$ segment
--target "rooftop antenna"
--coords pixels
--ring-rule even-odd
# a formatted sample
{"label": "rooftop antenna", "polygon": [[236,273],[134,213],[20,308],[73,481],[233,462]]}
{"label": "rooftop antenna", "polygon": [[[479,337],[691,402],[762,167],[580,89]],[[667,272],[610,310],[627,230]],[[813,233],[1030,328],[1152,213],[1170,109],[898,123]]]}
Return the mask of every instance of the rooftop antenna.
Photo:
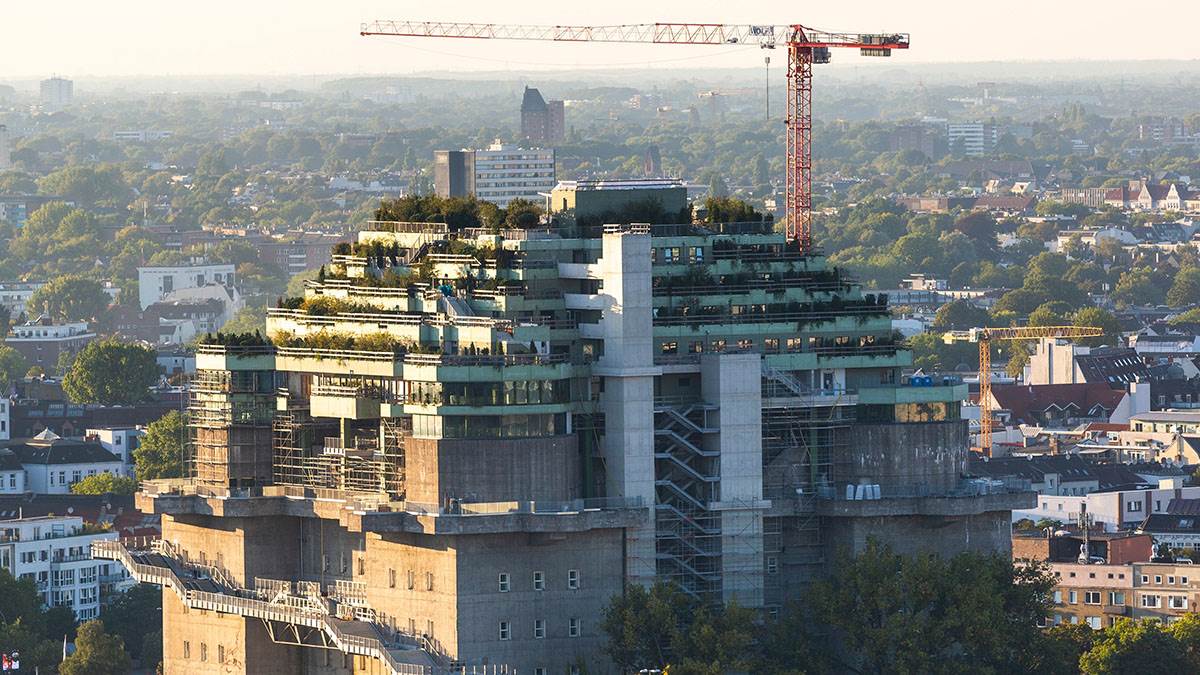
{"label": "rooftop antenna", "polygon": [[1083,537],[1083,542],[1080,547],[1080,553],[1078,559],[1079,564],[1088,564],[1091,558],[1090,553],[1090,534],[1091,516],[1087,512],[1086,502],[1081,502],[1078,517],[1078,524],[1082,531]]}

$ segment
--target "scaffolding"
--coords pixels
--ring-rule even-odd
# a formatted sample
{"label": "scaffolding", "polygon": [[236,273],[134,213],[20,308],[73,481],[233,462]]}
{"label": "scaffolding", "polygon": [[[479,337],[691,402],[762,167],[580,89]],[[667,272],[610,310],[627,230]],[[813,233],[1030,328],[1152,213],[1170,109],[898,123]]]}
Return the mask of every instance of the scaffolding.
{"label": "scaffolding", "polygon": [[187,475],[201,484],[224,487],[250,487],[269,483],[272,475],[272,464],[270,451],[271,423],[275,405],[272,373],[245,371],[201,370],[192,379],[188,392],[187,419],[187,441],[185,445],[185,468]]}
{"label": "scaffolding", "polygon": [[814,390],[802,385],[803,378],[787,372],[764,368],[763,387],[764,408],[762,417],[764,496],[776,504],[775,514],[764,518],[764,550],[766,571],[765,594],[768,606],[779,607],[819,575],[825,560],[825,552],[820,523],[815,507],[818,489],[831,486],[847,470],[851,428],[856,420],[856,396],[842,390]]}
{"label": "scaffolding", "polygon": [[337,421],[324,418],[314,418],[302,407],[277,413],[273,426],[274,480],[275,484],[353,492],[386,494],[395,499],[403,499],[405,495],[404,454],[406,440],[412,433],[411,418],[382,418],[374,436],[359,435],[351,429],[343,430]]}
{"label": "scaffolding", "polygon": [[705,448],[704,436],[720,431],[709,420],[709,415],[717,410],[717,406],[701,403],[680,405],[656,404],[654,414],[655,423],[656,553],[658,576],[675,582],[686,594],[703,601],[717,603],[722,600],[721,537],[721,514],[710,509],[710,503],[720,501],[720,451]]}

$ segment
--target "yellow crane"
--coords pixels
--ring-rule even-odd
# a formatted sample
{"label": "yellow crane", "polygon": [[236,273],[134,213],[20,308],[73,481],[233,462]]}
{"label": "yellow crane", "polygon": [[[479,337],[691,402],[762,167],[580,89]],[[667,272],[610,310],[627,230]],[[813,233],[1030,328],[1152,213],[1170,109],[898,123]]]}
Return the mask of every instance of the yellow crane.
{"label": "yellow crane", "polygon": [[992,340],[1006,340],[1010,341],[1049,338],[1075,338],[1100,337],[1104,335],[1104,331],[1097,327],[1061,326],[1037,326],[1000,328],[986,327],[945,333],[942,338],[946,344],[961,342],[979,343],[979,396],[980,418],[980,450],[986,457],[991,455],[992,410],[990,372],[990,349]]}

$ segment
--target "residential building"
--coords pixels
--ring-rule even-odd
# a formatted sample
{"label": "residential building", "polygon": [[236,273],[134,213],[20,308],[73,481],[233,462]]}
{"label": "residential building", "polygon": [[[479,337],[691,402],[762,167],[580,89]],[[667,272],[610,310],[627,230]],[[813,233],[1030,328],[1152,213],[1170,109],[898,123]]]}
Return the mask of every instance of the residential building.
{"label": "residential building", "polygon": [[235,283],[235,267],[230,264],[199,264],[195,265],[138,267],[139,297],[140,308],[144,310],[154,303],[166,298],[175,291],[198,288],[212,285],[233,287]]}
{"label": "residential building", "polygon": [[1195,554],[1200,547],[1200,499],[1170,499],[1164,513],[1149,514],[1136,531],[1151,536],[1157,544],[1164,544],[1173,549],[1182,549]]}
{"label": "residential building", "polygon": [[1146,412],[1131,416],[1130,421],[1131,432],[1157,433],[1174,433],[1192,436],[1200,436],[1200,410],[1160,410],[1162,411]]}
{"label": "residential building", "polygon": [[[23,282],[17,281],[0,283],[0,304],[9,310],[10,314],[13,319],[25,314],[28,301],[35,291],[45,285],[45,282]],[[5,220],[1,214],[0,220]]]}
{"label": "residential building", "polygon": [[437,151],[435,155],[435,190],[439,196],[448,197],[472,195],[505,208],[513,199],[519,198],[539,203],[555,184],[555,151],[550,149],[523,148],[505,145],[497,141],[485,150]]}
{"label": "residential building", "polygon": [[73,81],[58,77],[53,77],[40,82],[40,103],[43,109],[48,112],[58,112],[70,106],[73,102]]}
{"label": "residential building", "polygon": [[[1144,395],[1149,396],[1150,370],[1136,350],[1126,347],[1112,347],[1092,348],[1067,339],[1045,338],[1038,341],[1026,369],[1024,381],[1031,385],[1050,385],[1092,383],[1103,384],[1115,390],[1138,390],[1136,383],[1143,382]],[[1145,410],[1149,410],[1149,404],[1147,400],[1143,404]]]}
{"label": "residential building", "polygon": [[1092,464],[1078,455],[1048,455],[1040,456],[989,458],[981,456],[970,458],[966,471],[971,475],[995,479],[1014,478],[1029,480],[1033,489],[1041,495],[1086,495],[1101,488],[1099,478]]}
{"label": "residential building", "polygon": [[[97,554],[126,563],[140,579],[164,586],[164,660],[170,672],[196,667],[200,650],[224,649],[238,672],[301,672],[326,655],[350,654],[362,669],[404,672],[398,665],[491,664],[531,672],[610,671],[599,620],[606,604],[629,584],[668,580],[702,603],[732,602],[769,612],[801,599],[840,551],[859,553],[874,538],[902,553],[1009,552],[1011,509],[1034,505],[1027,480],[964,480],[968,431],[959,411],[967,387],[901,378],[913,356],[893,335],[888,307],[817,255],[798,251],[768,222],[699,227],[687,221],[667,224],[482,232],[426,223],[372,223],[357,239],[389,255],[333,257],[324,279],[307,284],[305,298],[268,312],[268,328],[279,344],[199,346],[189,401],[185,480],[147,483],[136,499],[141,511],[162,515],[163,541],[152,552],[104,543]],[[619,213],[651,197],[667,208],[683,186],[615,181],[616,189],[563,197],[576,208]],[[273,622],[313,628],[311,642],[282,644],[261,620],[269,608]],[[354,300],[341,310],[316,317],[302,306],[319,298]],[[340,350],[327,349],[331,334],[346,340]],[[431,276],[411,282],[415,269]]]}
{"label": "residential building", "polygon": [[87,322],[57,323],[45,315],[35,319],[12,327],[8,336],[4,339],[4,343],[22,354],[30,364],[42,367],[48,373],[55,372],[61,353],[76,353],[98,337],[96,333],[90,330]]}
{"label": "residential building", "polygon": [[947,136],[950,152],[954,154],[977,157],[989,154],[995,149],[999,136],[998,128],[994,124],[983,122],[967,122],[965,123],[951,123],[947,125]]}
{"label": "residential building", "polygon": [[18,228],[24,226],[29,216],[47,203],[54,201],[61,201],[73,206],[75,202],[61,197],[42,195],[8,194],[10,195],[0,195],[0,222],[6,223]]}
{"label": "residential building", "polygon": [[65,607],[71,610],[79,622],[99,617],[102,584],[111,584],[114,577],[123,579],[126,586],[130,584],[128,575],[116,564],[91,558],[92,543],[103,541],[117,541],[117,532],[100,531],[86,527],[81,516],[59,515],[0,520],[0,566],[19,579],[26,579],[34,582],[44,604],[51,607]]}
{"label": "residential building", "polygon": [[1038,505],[1033,509],[1012,511],[1014,519],[1027,518],[1037,521],[1043,518],[1073,523],[1082,509],[1086,509],[1094,525],[1108,532],[1114,532],[1134,529],[1144,521],[1149,514],[1166,513],[1171,499],[1191,499],[1200,498],[1200,486],[1182,486],[1182,480],[1163,479],[1156,488],[1149,483],[1139,488],[1092,492],[1084,496],[1061,496],[1042,494],[1038,495]]}
{"label": "residential building", "polygon": [[10,133],[6,124],[0,124],[0,171],[7,171],[12,169],[11,150],[11,144]]}
{"label": "residential building", "polygon": [[1173,562],[1134,562],[1123,564],[1088,564],[1055,562],[1049,566],[1058,583],[1054,591],[1052,610],[1047,624],[1084,624],[1097,630],[1111,626],[1120,618],[1149,619],[1170,623],[1195,610],[1200,582],[1194,564]]}
{"label": "residential building", "polygon": [[1014,532],[1012,542],[1013,560],[1032,560],[1048,562],[1069,563],[1079,562],[1081,557],[1086,554],[1086,560],[1101,559],[1109,565],[1121,565],[1134,562],[1147,562],[1154,556],[1154,541],[1149,535],[1129,532],[1108,533],[1090,530],[1086,533],[1068,523],[1061,528],[1048,532],[1041,531],[1025,533]]}
{"label": "residential building", "polygon": [[173,136],[173,132],[166,130],[140,129],[142,130],[122,130],[114,131],[112,136],[114,141],[123,142],[149,142],[168,139]]}
{"label": "residential building", "polygon": [[181,374],[190,375],[195,372],[195,356],[193,352],[181,347],[165,347],[158,350],[156,359],[160,369],[167,377]]}
{"label": "residential building", "polygon": [[27,491],[40,494],[69,494],[72,485],[89,476],[107,472],[116,475],[124,475],[124,462],[96,441],[90,440],[62,438],[48,429],[32,438],[22,441],[9,441],[7,446],[19,459],[25,470]]}
{"label": "residential building", "polygon": [[121,475],[134,477],[134,452],[139,446],[141,438],[146,434],[145,427],[120,425],[88,428],[85,433],[85,439],[97,442],[105,449],[118,458],[122,463]]}
{"label": "residential building", "polygon": [[524,140],[538,146],[549,146],[562,142],[565,136],[565,113],[564,102],[560,100],[545,101],[538,89],[525,86],[521,107],[521,132]]}
{"label": "residential building", "polygon": [[11,439],[11,400],[7,398],[0,398],[0,441]]}
{"label": "residential building", "polygon": [[26,492],[26,476],[24,467],[19,457],[9,449],[0,447],[0,494],[6,495],[13,494],[22,494]]}

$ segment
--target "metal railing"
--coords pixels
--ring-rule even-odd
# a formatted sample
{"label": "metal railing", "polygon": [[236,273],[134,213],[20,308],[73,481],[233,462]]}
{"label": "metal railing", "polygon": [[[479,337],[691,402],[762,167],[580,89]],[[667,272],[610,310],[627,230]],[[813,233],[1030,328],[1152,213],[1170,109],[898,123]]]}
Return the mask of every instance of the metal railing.
{"label": "metal railing", "polygon": [[952,487],[942,488],[925,484],[880,485],[876,484],[845,484],[817,487],[817,499],[829,501],[869,501],[882,499],[949,498],[961,498],[1020,493],[1033,491],[1031,480],[1007,479],[973,479],[960,481]]}

